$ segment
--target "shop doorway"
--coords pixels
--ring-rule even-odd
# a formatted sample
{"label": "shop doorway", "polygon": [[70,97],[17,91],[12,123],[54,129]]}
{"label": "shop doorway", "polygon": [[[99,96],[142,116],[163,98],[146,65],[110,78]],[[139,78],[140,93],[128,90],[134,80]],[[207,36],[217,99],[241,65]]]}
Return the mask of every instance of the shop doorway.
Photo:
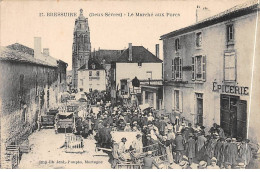
{"label": "shop doorway", "polygon": [[243,100],[240,100],[238,96],[225,95],[221,95],[220,104],[221,106],[220,111],[221,109],[220,124],[226,134],[227,135],[233,138],[233,137],[238,138],[242,138],[240,139],[246,138],[247,126],[247,102]]}

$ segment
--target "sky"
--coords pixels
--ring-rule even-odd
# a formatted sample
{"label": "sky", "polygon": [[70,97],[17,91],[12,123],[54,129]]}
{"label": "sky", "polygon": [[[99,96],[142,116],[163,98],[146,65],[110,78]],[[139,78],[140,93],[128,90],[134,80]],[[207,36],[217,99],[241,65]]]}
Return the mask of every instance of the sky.
{"label": "sky", "polygon": [[[34,47],[34,37],[41,37],[42,41],[42,48],[49,48],[50,55],[58,59],[60,59],[68,63],[68,70],[71,70],[72,58],[72,52],[73,32],[75,21],[79,14],[79,11],[82,7],[84,16],[88,18],[90,33],[90,38],[92,50],[105,49],[121,50],[128,47],[128,43],[132,43],[134,47],[142,45],[150,51],[155,54],[155,44],[160,44],[160,58],[163,59],[163,51],[162,42],[160,36],[175,30],[196,23],[196,8],[198,4],[201,7],[206,7],[210,10],[210,14],[214,15],[236,5],[246,2],[245,0],[199,0],[167,1],[81,1],[77,0],[71,1],[44,1],[13,1],[6,1],[4,0],[0,2],[1,6],[0,38],[0,46],[6,46],[15,43],[19,43],[32,48]],[[77,17],[53,17],[47,16],[47,13],[52,13],[55,12],[77,13]],[[105,16],[105,13],[122,13],[123,17],[113,16]],[[141,17],[136,15],[136,13],[153,13],[152,17],[147,16]],[[162,12],[165,16],[156,16],[154,15]],[[103,14],[103,16],[92,16],[93,12],[95,14]],[[46,16],[39,16],[41,12]],[[167,13],[174,14],[167,16]],[[134,16],[129,16],[132,12]]]}

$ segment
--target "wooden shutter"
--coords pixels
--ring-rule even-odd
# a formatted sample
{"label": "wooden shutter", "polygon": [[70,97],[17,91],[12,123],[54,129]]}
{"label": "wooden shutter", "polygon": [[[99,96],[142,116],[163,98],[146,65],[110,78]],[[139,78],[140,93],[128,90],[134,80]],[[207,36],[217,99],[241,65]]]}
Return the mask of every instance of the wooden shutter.
{"label": "wooden shutter", "polygon": [[180,90],[179,93],[179,111],[182,112],[183,112],[183,91]]}
{"label": "wooden shutter", "polygon": [[176,109],[175,108],[175,93],[173,89],[172,91],[172,110]]}
{"label": "wooden shutter", "polygon": [[195,57],[192,57],[192,81],[194,81],[196,77],[195,76]]}
{"label": "wooden shutter", "polygon": [[182,60],[183,59],[179,58],[179,76],[180,74],[179,78],[182,79]]}
{"label": "wooden shutter", "polygon": [[172,59],[171,72],[171,77],[173,81],[175,78],[175,70],[174,59]]}
{"label": "wooden shutter", "polygon": [[206,81],[206,56],[202,56],[203,60],[202,58],[202,80],[205,81]]}

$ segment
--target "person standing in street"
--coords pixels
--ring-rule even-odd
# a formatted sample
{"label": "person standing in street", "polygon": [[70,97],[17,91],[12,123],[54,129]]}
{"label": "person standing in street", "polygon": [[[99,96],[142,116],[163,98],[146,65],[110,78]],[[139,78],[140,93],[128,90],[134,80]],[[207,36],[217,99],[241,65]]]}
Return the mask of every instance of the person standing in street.
{"label": "person standing in street", "polygon": [[176,147],[175,146],[176,152],[176,162],[177,164],[182,161],[184,149],[184,146],[185,142],[183,136],[182,137],[181,132],[177,132],[177,136],[174,141],[174,143]]}
{"label": "person standing in street", "polygon": [[187,150],[187,158],[188,156],[189,165],[192,165],[193,161],[193,160],[195,157],[195,140],[193,139],[193,135],[191,132],[189,135],[189,139],[188,139],[186,144]]}

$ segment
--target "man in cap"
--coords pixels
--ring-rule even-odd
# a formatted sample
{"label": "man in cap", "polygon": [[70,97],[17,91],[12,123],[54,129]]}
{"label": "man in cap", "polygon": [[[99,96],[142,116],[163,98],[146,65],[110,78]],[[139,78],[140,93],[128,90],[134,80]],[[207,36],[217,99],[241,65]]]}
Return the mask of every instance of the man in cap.
{"label": "man in cap", "polygon": [[174,141],[174,143],[176,147],[175,146],[176,152],[176,163],[180,163],[178,162],[182,161],[184,149],[184,146],[185,142],[183,136],[182,137],[181,132],[177,132],[177,135]]}
{"label": "man in cap", "polygon": [[211,165],[206,168],[209,169],[221,169],[217,166],[216,162],[217,164],[217,160],[214,156],[211,160]]}
{"label": "man in cap", "polygon": [[159,166],[152,157],[152,151],[148,151],[147,154],[146,158],[145,156],[143,160],[143,165],[142,169],[152,169],[154,164],[158,169],[159,167]]}
{"label": "man in cap", "polygon": [[189,135],[189,139],[187,141],[186,145],[187,149],[187,153],[188,157],[189,165],[192,165],[193,161],[193,160],[195,157],[195,143],[196,145],[194,138],[193,140],[193,135],[191,132]]}
{"label": "man in cap", "polygon": [[197,167],[199,169],[207,169],[207,162],[204,161],[200,161]]}

